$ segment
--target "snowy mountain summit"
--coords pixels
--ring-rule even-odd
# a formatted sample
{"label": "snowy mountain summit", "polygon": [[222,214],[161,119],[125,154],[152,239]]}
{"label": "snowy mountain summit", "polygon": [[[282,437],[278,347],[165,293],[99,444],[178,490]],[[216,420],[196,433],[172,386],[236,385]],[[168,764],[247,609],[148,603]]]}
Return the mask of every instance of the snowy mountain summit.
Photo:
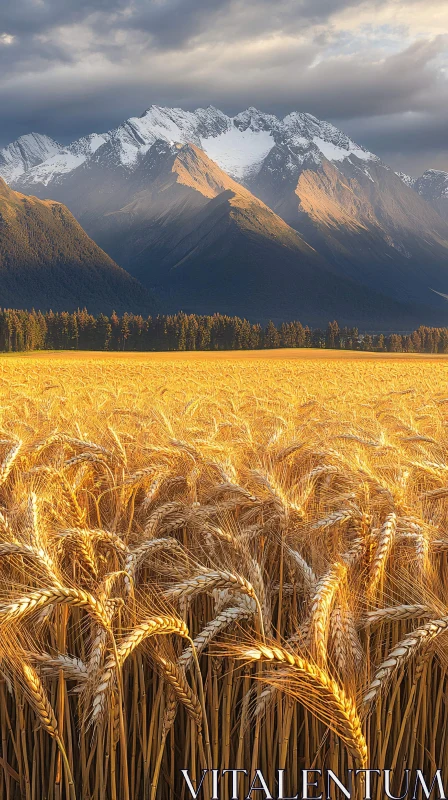
{"label": "snowy mountain summit", "polygon": [[157,140],[195,144],[233,178],[242,182],[257,174],[270,151],[277,145],[291,151],[295,160],[320,162],[323,157],[335,163],[343,160],[378,161],[376,157],[354,142],[330,123],[321,121],[309,114],[294,112],[281,119],[251,107],[231,118],[212,106],[191,112],[176,108],[166,108],[153,105],[139,117],[132,117],[115,129],[104,134],[92,134],[63,147],[47,137],[31,134],[18,140],[0,151],[0,175],[13,184],[17,181],[22,188],[36,184],[47,186],[54,182],[59,183],[66,175],[92,159],[97,163],[104,158],[111,165],[133,171],[138,168],[139,160]]}
{"label": "snowy mountain summit", "polygon": [[21,137],[4,148],[0,150],[0,176],[4,178],[6,182],[11,183],[29,170],[50,158],[64,151],[64,148],[48,136],[35,133],[31,133]]}

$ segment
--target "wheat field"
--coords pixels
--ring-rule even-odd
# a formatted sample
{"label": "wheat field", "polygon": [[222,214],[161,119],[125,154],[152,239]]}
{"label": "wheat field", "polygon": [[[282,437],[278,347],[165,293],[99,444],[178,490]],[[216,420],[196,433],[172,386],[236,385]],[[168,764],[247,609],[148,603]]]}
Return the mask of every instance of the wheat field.
{"label": "wheat field", "polygon": [[[285,789],[293,791],[299,769],[326,766],[340,776],[353,767],[441,769],[448,780],[447,752],[448,538],[448,360],[443,359],[284,351],[273,354],[140,355],[48,354],[0,358],[0,800],[164,800],[190,797],[179,768],[187,766],[195,786],[204,768],[260,768],[266,776],[285,768]],[[219,798],[231,798],[230,786],[223,778]]]}

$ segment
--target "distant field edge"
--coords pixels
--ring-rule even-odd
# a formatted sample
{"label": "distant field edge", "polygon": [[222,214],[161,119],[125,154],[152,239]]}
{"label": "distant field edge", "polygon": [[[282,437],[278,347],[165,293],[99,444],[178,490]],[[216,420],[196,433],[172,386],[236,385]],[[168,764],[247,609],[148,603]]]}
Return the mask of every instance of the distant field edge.
{"label": "distant field edge", "polygon": [[412,360],[439,361],[448,360],[448,354],[379,352],[312,348],[277,348],[279,349],[199,351],[124,351],[64,350],[46,350],[19,352],[0,353],[0,359],[22,358],[61,360],[109,360],[180,361],[222,360],[237,361],[264,359],[291,360],[364,360],[407,361]]}

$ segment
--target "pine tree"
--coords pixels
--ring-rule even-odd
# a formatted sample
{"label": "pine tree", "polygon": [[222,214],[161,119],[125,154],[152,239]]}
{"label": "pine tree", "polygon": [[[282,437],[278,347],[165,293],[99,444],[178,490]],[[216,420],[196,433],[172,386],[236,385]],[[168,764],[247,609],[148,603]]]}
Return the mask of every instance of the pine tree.
{"label": "pine tree", "polygon": [[265,348],[270,349],[277,349],[280,345],[280,336],[278,332],[276,327],[272,321],[269,321],[267,326],[265,330],[264,340],[264,344]]}

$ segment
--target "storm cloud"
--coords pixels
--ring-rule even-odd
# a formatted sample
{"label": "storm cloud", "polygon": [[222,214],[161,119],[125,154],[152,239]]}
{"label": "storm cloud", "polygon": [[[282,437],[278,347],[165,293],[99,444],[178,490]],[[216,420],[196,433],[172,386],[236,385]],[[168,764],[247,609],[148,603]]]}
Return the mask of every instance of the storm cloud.
{"label": "storm cloud", "polygon": [[193,109],[210,103],[231,114],[252,105],[281,116],[293,110],[303,110],[333,122],[392,165],[416,175],[430,166],[448,170],[448,8],[445,0],[370,0],[361,3],[354,0],[197,0],[17,0],[0,11],[0,146],[33,129],[65,142],[95,130],[104,131],[145,110],[152,103]]}

